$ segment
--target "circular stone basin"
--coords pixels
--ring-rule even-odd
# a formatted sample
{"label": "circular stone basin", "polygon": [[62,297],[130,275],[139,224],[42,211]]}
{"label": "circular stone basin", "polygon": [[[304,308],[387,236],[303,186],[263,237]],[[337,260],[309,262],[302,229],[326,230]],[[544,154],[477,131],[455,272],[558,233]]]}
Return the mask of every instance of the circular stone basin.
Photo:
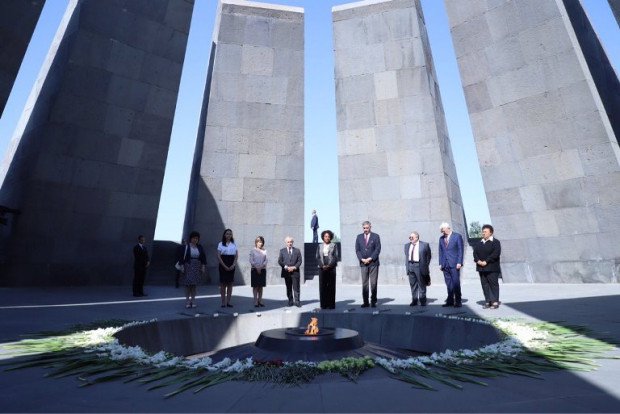
{"label": "circular stone basin", "polygon": [[310,352],[337,352],[353,350],[364,346],[364,342],[360,334],[354,330],[343,328],[326,328],[322,327],[318,335],[304,335],[305,328],[281,328],[262,331],[255,343],[255,347],[268,351],[295,353],[301,352],[305,353]]}

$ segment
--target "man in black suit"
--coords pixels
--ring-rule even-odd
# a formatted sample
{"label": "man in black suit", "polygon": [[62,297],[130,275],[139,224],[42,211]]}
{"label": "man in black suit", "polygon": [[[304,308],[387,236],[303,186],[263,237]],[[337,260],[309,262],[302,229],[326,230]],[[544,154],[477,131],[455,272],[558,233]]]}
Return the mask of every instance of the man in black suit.
{"label": "man in black suit", "polygon": [[371,232],[371,223],[367,221],[362,222],[363,232],[357,236],[355,246],[356,254],[360,263],[362,282],[362,289],[363,303],[361,307],[365,308],[369,306],[369,282],[371,291],[370,306],[376,307],[377,299],[377,286],[379,266],[379,256],[381,249],[381,244],[379,235]]}
{"label": "man in black suit", "polygon": [[412,300],[409,306],[416,306],[419,300],[421,306],[426,306],[427,301],[426,294],[426,286],[430,285],[430,272],[429,267],[431,259],[431,252],[429,244],[419,240],[419,233],[415,231],[410,234],[409,238],[410,242],[404,245],[404,252],[406,259],[406,267],[412,295]]}
{"label": "man in black suit", "polygon": [[498,280],[501,276],[500,260],[501,250],[501,245],[499,240],[493,237],[494,230],[491,225],[485,224],[482,228],[482,239],[473,245],[473,256],[476,263],[476,269],[479,273],[482,287],[485,298],[485,309],[489,308],[496,309],[499,307],[499,285]]}
{"label": "man in black suit", "polygon": [[133,247],[134,263],[133,295],[133,296],[138,297],[147,296],[143,290],[144,283],[147,269],[150,264],[148,251],[145,245],[145,237],[141,234],[138,238],[138,243]]}
{"label": "man in black suit", "polygon": [[288,302],[288,306],[294,306],[301,307],[300,300],[300,270],[302,262],[302,256],[300,250],[293,246],[294,241],[292,237],[288,236],[285,239],[286,247],[280,250],[278,260],[278,264],[282,267],[281,277],[285,279]]}

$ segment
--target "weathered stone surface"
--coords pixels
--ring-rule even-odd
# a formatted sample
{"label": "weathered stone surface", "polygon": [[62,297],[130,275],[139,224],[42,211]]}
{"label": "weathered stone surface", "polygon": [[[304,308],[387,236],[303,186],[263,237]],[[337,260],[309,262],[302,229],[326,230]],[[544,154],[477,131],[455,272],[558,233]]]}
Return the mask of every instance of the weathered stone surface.
{"label": "weathered stone surface", "polygon": [[503,242],[502,257],[505,282],[615,282],[618,277],[619,250],[612,251],[598,234],[620,231],[620,200],[617,195],[620,181],[620,150],[618,146],[618,81],[578,1],[510,1],[497,2],[473,1],[466,6],[459,0],[446,0],[454,44],[471,120],[492,220],[498,237]]}
{"label": "weathered stone surface", "polygon": [[196,159],[192,174],[184,234],[197,229],[202,235],[202,243],[206,250],[212,283],[218,281],[216,247],[225,228],[232,228],[239,253],[236,283],[250,284],[249,252],[254,246],[254,240],[259,234],[265,238],[268,255],[268,283],[283,283],[277,263],[279,249],[284,246],[284,238],[289,235],[295,239],[297,247],[303,248],[304,168],[303,148],[304,118],[303,114],[304,58],[304,18],[303,9],[260,3],[250,3],[234,0],[225,0],[220,3],[213,39],[214,43],[201,123],[198,139]]}
{"label": "weathered stone surface", "polygon": [[[380,283],[408,284],[402,251],[411,231],[418,230],[423,240],[431,243],[435,264],[440,222],[450,221],[457,232],[465,234],[461,197],[455,170],[420,4],[413,0],[350,3],[333,8],[337,118],[339,158],[340,212],[342,240],[342,282],[347,283],[360,283],[358,260],[354,250],[355,236],[361,232],[361,223],[368,219],[382,240]],[[442,278],[434,265],[434,278]]]}
{"label": "weathered stone surface", "polygon": [[153,237],[178,88],[193,5],[192,0],[121,1],[71,0],[30,96],[0,173],[3,183],[0,192],[0,204],[18,208],[22,211],[11,228],[11,232],[0,240],[2,250],[9,252],[0,267],[2,274],[0,284],[8,285],[129,284],[132,277],[132,248],[138,235],[143,233],[150,242]]}

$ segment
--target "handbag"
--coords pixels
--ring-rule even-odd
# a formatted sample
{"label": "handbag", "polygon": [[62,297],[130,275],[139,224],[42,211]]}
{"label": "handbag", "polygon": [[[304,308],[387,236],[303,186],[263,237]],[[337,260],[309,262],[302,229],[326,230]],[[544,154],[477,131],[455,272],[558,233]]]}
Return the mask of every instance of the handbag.
{"label": "handbag", "polygon": [[[182,264],[180,260],[176,262],[174,266],[176,270],[182,272],[184,271],[184,267],[183,262]],[[184,252],[183,259],[184,260],[185,258],[189,247],[187,244]]]}

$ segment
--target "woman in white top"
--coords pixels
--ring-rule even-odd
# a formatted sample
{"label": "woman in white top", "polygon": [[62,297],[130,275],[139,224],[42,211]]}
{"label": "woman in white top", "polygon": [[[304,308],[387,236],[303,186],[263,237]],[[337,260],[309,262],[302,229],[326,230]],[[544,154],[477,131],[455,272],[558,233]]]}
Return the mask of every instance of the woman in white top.
{"label": "woman in white top", "polygon": [[234,242],[233,234],[231,229],[226,229],[222,236],[222,241],[218,244],[217,253],[219,264],[220,289],[221,299],[221,307],[232,307],[234,306],[230,303],[237,259],[238,257],[237,247]]}
{"label": "woman in white top", "polygon": [[266,276],[267,254],[266,250],[264,248],[264,238],[261,236],[257,236],[255,240],[255,248],[250,251],[249,256],[249,260],[251,267],[251,285],[253,289],[253,292],[255,307],[262,307],[266,306],[262,302],[263,289],[266,285]]}

